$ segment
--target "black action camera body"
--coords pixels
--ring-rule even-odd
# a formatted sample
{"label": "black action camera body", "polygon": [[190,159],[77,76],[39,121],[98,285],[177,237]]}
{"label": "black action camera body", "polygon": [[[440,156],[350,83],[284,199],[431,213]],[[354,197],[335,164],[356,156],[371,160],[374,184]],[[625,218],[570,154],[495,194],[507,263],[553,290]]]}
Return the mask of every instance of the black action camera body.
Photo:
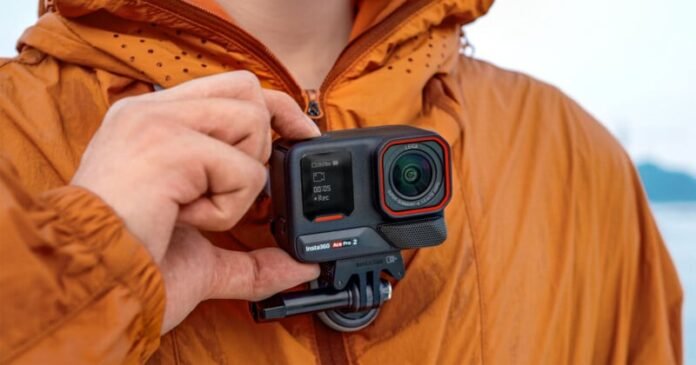
{"label": "black action camera body", "polygon": [[259,321],[276,319],[295,314],[322,311],[320,318],[332,328],[343,331],[354,331],[367,325],[376,317],[379,306],[391,297],[391,285],[380,277],[383,271],[398,280],[405,274],[400,250],[438,245],[447,238],[444,211],[452,193],[450,148],[446,141],[436,133],[408,126],[386,126],[330,132],[318,138],[297,142],[280,140],[275,143],[271,159],[271,190],[273,201],[272,232],[279,245],[299,261],[321,264],[321,276],[310,292],[281,294],[252,306],[253,315]]}
{"label": "black action camera body", "polygon": [[293,144],[284,140],[275,144],[271,160],[271,184],[273,200],[273,221],[272,230],[278,244],[300,261],[321,263],[402,249],[424,247],[439,244],[447,237],[442,213],[451,195],[449,147],[443,139],[432,132],[405,126],[347,130],[329,133],[314,139]]}

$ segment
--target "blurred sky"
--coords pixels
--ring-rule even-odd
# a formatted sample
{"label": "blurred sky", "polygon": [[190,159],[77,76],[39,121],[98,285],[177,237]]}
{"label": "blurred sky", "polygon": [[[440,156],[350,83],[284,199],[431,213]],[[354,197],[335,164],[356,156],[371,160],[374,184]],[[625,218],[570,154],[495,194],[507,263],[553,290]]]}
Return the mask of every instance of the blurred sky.
{"label": "blurred sky", "polygon": [[[696,22],[692,18],[696,11],[696,0],[663,0],[658,2],[646,0],[498,0],[484,19],[466,28],[468,36],[476,48],[476,57],[485,59],[504,67],[522,71],[558,86],[577,100],[608,127],[623,143],[636,160],[649,159],[696,174]],[[0,55],[9,56],[15,54],[14,43],[24,28],[35,21],[37,0],[4,1],[0,19]]]}
{"label": "blurred sky", "polygon": [[493,62],[501,66],[525,72],[556,85],[572,96],[601,121],[618,137],[636,160],[651,159],[696,173],[696,22],[692,19],[696,11],[696,1],[690,0],[498,0],[487,16],[467,29],[467,35],[476,48],[476,56]]}

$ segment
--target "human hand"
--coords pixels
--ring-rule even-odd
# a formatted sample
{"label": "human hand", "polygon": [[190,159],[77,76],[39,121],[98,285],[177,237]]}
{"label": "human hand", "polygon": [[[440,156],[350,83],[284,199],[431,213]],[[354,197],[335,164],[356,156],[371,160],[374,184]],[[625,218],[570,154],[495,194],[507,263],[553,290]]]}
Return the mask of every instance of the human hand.
{"label": "human hand", "polygon": [[85,152],[71,184],[83,187],[99,196],[117,212],[131,232],[138,237],[158,263],[163,257],[176,221],[205,230],[222,231],[232,228],[249,208],[266,182],[267,174],[264,164],[271,154],[271,127],[284,137],[292,139],[310,138],[321,133],[288,95],[263,89],[254,75],[244,70],[194,80],[164,91],[120,100],[110,109]]}
{"label": "human hand", "polygon": [[169,248],[160,266],[166,286],[167,302],[162,330],[162,335],[178,325],[201,301],[209,299],[235,299],[258,301],[281,291],[315,279],[319,274],[318,265],[300,264],[279,248],[266,248],[248,252],[229,251],[212,245],[203,235],[193,228],[178,227],[175,231]]}
{"label": "human hand", "polygon": [[[167,303],[163,331],[167,331],[180,322],[200,301],[211,298],[259,299],[315,278],[319,271],[316,265],[300,265],[279,249],[269,249],[246,253],[226,251],[212,246],[196,229],[222,231],[233,227],[249,208],[265,184],[267,176],[265,164],[271,153],[271,129],[290,139],[310,138],[320,134],[319,130],[287,94],[262,89],[256,77],[247,72],[233,72],[195,80],[161,92],[124,99],[111,108],[87,149],[72,183],[91,191],[112,207],[123,220],[127,228],[142,242],[162,271],[167,291]],[[192,227],[179,229],[175,239],[171,240],[175,224]],[[267,275],[281,271],[283,275]]]}

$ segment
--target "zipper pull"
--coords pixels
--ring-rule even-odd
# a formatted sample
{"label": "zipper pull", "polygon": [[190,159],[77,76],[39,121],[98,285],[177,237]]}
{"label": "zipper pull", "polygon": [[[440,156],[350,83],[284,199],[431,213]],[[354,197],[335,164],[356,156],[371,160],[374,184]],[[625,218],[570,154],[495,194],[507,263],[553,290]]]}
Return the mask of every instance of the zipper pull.
{"label": "zipper pull", "polygon": [[55,0],[44,0],[44,9],[45,13],[54,12],[55,10]]}
{"label": "zipper pull", "polygon": [[319,101],[319,92],[316,90],[306,90],[305,93],[306,104],[305,113],[313,120],[318,124],[321,119],[323,118],[324,114]]}

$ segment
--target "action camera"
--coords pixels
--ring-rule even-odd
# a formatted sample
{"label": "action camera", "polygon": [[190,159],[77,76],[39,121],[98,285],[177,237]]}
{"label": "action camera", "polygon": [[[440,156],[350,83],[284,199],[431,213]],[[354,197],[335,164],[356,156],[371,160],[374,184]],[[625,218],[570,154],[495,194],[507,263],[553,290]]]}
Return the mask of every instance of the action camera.
{"label": "action camera", "polygon": [[392,286],[388,279],[399,280],[406,274],[400,250],[440,245],[448,236],[443,212],[452,195],[450,146],[437,133],[407,126],[386,126],[330,132],[313,139],[296,142],[281,140],[275,142],[270,163],[273,206],[271,230],[279,246],[301,262],[321,264],[321,277],[311,284],[309,291],[282,293],[251,306],[253,316],[258,321],[270,321],[297,314],[318,312],[319,318],[331,328],[342,331],[354,331],[365,327],[375,319],[382,304],[391,298]]}

